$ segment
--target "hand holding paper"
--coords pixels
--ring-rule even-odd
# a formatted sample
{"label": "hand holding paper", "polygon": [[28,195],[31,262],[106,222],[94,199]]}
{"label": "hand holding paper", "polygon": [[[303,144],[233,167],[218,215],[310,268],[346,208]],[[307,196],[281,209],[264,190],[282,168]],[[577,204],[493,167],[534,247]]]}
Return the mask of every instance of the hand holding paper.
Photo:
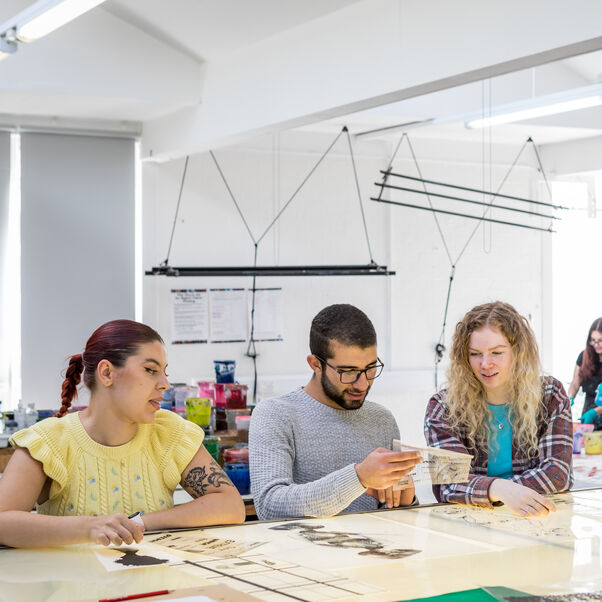
{"label": "hand holding paper", "polygon": [[378,448],[367,456],[362,462],[355,465],[356,472],[361,483],[365,488],[382,489],[386,489],[392,486],[396,483],[403,477],[411,472],[418,463],[423,462],[419,452],[414,450],[404,451],[393,451],[382,448]]}
{"label": "hand holding paper", "polygon": [[471,463],[472,456],[445,449],[429,447],[421,447],[404,444],[398,440],[393,440],[393,450],[421,453],[425,461],[419,465],[406,476],[394,484],[394,489],[405,489],[411,485],[411,478],[416,483],[430,482],[434,484],[442,484],[467,482]]}

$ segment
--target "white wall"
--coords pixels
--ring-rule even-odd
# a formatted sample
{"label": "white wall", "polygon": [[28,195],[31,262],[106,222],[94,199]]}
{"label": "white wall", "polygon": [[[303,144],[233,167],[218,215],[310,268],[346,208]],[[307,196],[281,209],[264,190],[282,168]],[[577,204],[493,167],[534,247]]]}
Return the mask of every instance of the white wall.
{"label": "white wall", "polygon": [[[308,332],[312,317],[327,304],[345,301],[359,306],[371,317],[379,335],[379,353],[388,371],[374,386],[372,397],[392,408],[407,439],[420,440],[424,405],[434,389],[434,347],[441,331],[450,267],[431,214],[372,202],[379,170],[388,164],[388,153],[363,154],[356,147],[356,159],[375,260],[397,271],[394,277],[312,277],[258,279],[258,286],[282,286],[284,292],[285,342],[258,344],[259,394],[277,394],[305,382],[310,374],[305,362]],[[287,210],[273,233],[260,245],[259,264],[367,263],[368,258],[348,154],[342,140]],[[448,318],[446,346],[450,341],[456,321],[474,304],[497,299],[507,300],[531,318],[537,334],[541,334],[542,298],[541,268],[542,240],[547,234],[499,225],[480,227],[457,267]],[[172,266],[252,265],[252,244],[207,154],[191,157],[170,262]],[[319,153],[293,152],[280,153],[279,162],[269,150],[229,149],[216,154],[232,190],[257,237],[278,210],[278,199],[286,200],[319,157]],[[144,165],[145,269],[158,264],[165,258],[184,161]],[[243,356],[246,344],[169,346],[170,378],[212,377],[212,359],[236,359],[239,380],[250,383],[251,361]],[[146,276],[144,318],[169,340],[170,317],[169,288],[251,286],[251,278],[171,278]],[[479,187],[483,165],[474,160],[474,149],[465,151],[457,145],[455,159],[444,161],[437,157],[439,143],[425,141],[414,144],[418,157],[432,157],[421,163],[424,177]],[[440,220],[454,260],[477,222],[445,216]],[[530,197],[534,170],[526,164],[517,166],[504,188],[504,192]],[[490,171],[494,189],[505,174],[510,163],[505,160]],[[397,165],[412,174],[406,154],[400,153]],[[445,379],[441,369],[439,384]]]}

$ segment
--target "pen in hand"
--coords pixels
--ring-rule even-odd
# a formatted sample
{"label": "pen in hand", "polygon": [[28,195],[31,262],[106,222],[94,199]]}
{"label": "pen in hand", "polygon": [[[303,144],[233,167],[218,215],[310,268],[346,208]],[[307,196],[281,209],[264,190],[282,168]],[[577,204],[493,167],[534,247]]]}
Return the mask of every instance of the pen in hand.
{"label": "pen in hand", "polygon": [[136,512],[128,516],[128,519],[133,520],[136,522],[145,526],[140,512]]}

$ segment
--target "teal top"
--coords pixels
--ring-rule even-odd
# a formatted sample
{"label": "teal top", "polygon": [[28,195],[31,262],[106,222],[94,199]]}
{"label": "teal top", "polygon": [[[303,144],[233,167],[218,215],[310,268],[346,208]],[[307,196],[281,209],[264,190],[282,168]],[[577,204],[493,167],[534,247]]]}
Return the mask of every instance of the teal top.
{"label": "teal top", "polygon": [[488,448],[489,458],[487,470],[487,476],[502,478],[509,478],[513,476],[512,459],[512,424],[510,418],[510,412],[508,403],[501,405],[489,405],[490,415],[490,428],[488,440]]}

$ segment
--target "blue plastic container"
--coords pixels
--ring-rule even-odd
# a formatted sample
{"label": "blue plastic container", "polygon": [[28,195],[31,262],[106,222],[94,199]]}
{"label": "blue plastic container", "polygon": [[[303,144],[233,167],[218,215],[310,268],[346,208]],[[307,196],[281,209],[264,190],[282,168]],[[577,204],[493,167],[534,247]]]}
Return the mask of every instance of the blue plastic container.
{"label": "blue plastic container", "polygon": [[234,383],[235,375],[235,370],[236,362],[233,360],[214,360],[214,367],[215,371],[216,383]]}
{"label": "blue plastic container", "polygon": [[249,464],[240,462],[228,462],[224,464],[224,469],[227,475],[231,480],[241,495],[245,495],[250,493],[250,481]]}

